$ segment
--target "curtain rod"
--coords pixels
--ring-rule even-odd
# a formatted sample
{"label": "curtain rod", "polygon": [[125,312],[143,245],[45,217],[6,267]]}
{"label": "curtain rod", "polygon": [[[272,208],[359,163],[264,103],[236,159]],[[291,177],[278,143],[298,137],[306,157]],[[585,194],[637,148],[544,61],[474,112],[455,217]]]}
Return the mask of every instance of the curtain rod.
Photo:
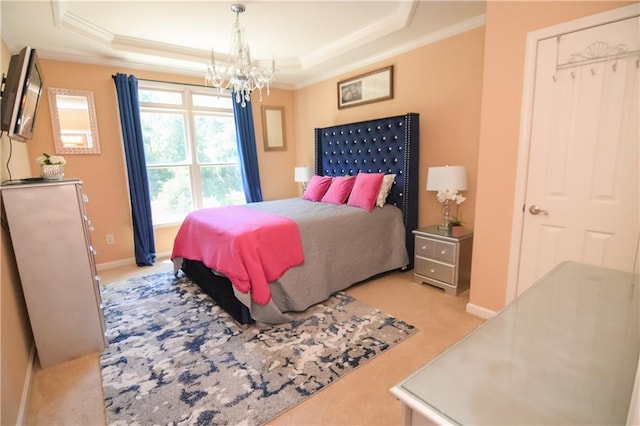
{"label": "curtain rod", "polygon": [[216,89],[210,86],[207,86],[203,84],[185,83],[181,83],[173,81],[158,80],[150,79],[139,78],[138,80],[141,81],[153,82],[162,83],[174,84],[181,85],[199,87],[207,88]]}
{"label": "curtain rod", "polygon": [[[187,83],[182,83],[173,81],[159,80],[152,79],[138,78],[136,77],[138,81],[143,81],[157,83],[169,84],[173,84],[187,86],[191,86],[198,87],[215,89],[215,88],[201,84]],[[116,75],[115,74],[111,77],[115,79]]]}

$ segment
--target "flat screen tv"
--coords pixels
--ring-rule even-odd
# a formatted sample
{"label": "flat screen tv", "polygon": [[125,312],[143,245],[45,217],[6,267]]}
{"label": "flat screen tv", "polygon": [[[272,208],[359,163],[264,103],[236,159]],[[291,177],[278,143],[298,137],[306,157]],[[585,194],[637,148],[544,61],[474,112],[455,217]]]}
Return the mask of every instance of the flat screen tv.
{"label": "flat screen tv", "polygon": [[10,138],[25,141],[31,139],[33,135],[36,114],[42,93],[44,80],[35,49],[26,46],[17,54],[12,56],[6,76],[3,80],[4,85],[1,102],[1,130],[6,132]]}

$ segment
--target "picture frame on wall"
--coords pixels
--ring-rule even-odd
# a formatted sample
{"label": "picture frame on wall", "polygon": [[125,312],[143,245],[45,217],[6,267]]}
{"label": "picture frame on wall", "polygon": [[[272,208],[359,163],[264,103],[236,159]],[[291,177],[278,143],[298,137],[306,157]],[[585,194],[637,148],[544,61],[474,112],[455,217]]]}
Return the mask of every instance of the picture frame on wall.
{"label": "picture frame on wall", "polygon": [[387,100],[393,98],[393,65],[337,82],[337,94],[338,108],[341,109]]}

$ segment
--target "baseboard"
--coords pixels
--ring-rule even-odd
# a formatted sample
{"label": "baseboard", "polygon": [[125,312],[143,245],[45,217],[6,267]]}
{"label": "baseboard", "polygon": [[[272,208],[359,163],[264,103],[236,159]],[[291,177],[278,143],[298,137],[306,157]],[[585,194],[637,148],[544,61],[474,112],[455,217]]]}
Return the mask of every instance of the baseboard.
{"label": "baseboard", "polygon": [[467,303],[466,307],[466,311],[469,313],[484,319],[488,319],[495,315],[497,313],[496,312],[480,306],[474,304],[468,303]]}
{"label": "baseboard", "polygon": [[[106,262],[95,265],[98,272],[99,271],[111,269],[128,266],[136,265],[135,258],[129,258],[110,262]],[[168,258],[171,256],[171,252],[165,252],[156,254],[156,259]]]}
{"label": "baseboard", "polygon": [[135,265],[135,258],[127,258],[129,259],[125,259],[114,261],[97,264],[96,267],[97,271],[99,271],[117,268],[127,266]]}
{"label": "baseboard", "polygon": [[16,425],[19,426],[23,425],[25,416],[27,410],[32,381],[33,367],[35,360],[35,343],[32,343],[30,353],[29,360],[24,382],[19,408],[18,415],[16,419]]}

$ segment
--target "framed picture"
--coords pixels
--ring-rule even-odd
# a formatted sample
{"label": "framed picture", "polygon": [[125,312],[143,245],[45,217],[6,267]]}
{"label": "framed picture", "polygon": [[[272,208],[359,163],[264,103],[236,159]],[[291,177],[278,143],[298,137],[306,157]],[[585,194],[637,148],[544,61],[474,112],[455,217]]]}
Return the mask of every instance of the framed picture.
{"label": "framed picture", "polygon": [[393,98],[393,66],[389,66],[384,68],[341,81],[337,83],[337,88],[338,108],[341,109],[376,102]]}
{"label": "framed picture", "polygon": [[262,106],[262,115],[263,131],[264,147],[265,151],[275,151],[286,150],[286,144],[284,118],[284,107],[266,106]]}

